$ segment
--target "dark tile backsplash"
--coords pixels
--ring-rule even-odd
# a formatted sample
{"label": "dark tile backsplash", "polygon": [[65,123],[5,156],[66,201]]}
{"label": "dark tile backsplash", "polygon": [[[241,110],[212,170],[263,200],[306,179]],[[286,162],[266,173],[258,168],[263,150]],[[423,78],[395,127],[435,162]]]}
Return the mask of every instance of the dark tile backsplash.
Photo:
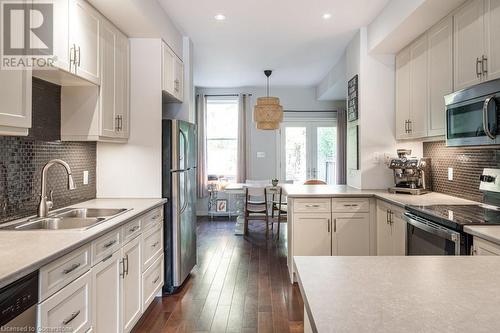
{"label": "dark tile backsplash", "polygon": [[[58,158],[68,162],[71,168],[77,188],[71,192],[67,188],[67,177],[63,166],[55,165],[50,169],[48,177],[48,189],[53,190],[54,208],[58,208],[91,199],[96,198],[96,142],[62,142],[58,141],[60,137],[60,87],[38,79],[33,79],[33,124],[28,137],[8,137],[0,136],[0,223],[36,214],[41,185],[41,169],[51,159]],[[89,185],[83,185],[83,174],[85,170],[89,171]]]}
{"label": "dark tile backsplash", "polygon": [[[500,149],[484,148],[479,149],[475,148],[447,148],[444,141],[438,142],[428,142],[423,144],[423,156],[431,158],[433,183],[433,190],[437,192],[443,193],[475,201],[483,201],[483,196],[479,189],[479,178],[484,168],[500,168]],[[453,168],[453,181],[448,181],[448,167]]]}

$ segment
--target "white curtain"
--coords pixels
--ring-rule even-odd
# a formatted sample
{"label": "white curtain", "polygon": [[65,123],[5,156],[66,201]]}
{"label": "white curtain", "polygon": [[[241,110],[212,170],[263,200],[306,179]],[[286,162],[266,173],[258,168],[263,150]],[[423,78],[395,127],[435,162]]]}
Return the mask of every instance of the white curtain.
{"label": "white curtain", "polygon": [[197,95],[196,104],[197,127],[198,133],[198,148],[197,155],[198,159],[197,178],[197,195],[200,199],[208,196],[207,183],[208,185],[207,166],[207,152],[206,129],[206,109],[207,101],[205,96],[200,94],[201,95]]}
{"label": "white curtain", "polygon": [[246,172],[247,158],[246,143],[247,115],[249,111],[249,95],[245,94],[240,94],[238,104],[238,131],[237,154],[237,183],[244,183],[246,180]]}

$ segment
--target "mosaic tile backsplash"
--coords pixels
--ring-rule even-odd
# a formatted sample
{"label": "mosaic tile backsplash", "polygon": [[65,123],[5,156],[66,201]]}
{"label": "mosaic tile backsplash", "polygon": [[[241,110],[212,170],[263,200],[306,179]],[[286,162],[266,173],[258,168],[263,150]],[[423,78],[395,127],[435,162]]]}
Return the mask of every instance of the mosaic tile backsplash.
{"label": "mosaic tile backsplash", "polygon": [[[77,189],[70,192],[67,188],[67,177],[64,168],[58,165],[53,166],[49,171],[47,182],[49,190],[53,190],[54,208],[58,208],[96,198],[96,142],[61,142],[57,140],[60,136],[60,94],[60,87],[34,78],[33,83],[33,125],[28,137],[8,137],[0,136],[0,223],[36,214],[41,187],[41,171],[44,165],[51,159],[58,158],[67,162],[71,167]],[[83,174],[85,170],[89,171],[89,185],[83,185]]]}
{"label": "mosaic tile backsplash", "polygon": [[[423,144],[423,156],[431,158],[433,183],[433,191],[447,194],[475,201],[483,201],[483,196],[479,189],[479,178],[484,168],[500,168],[500,149],[480,148],[482,149],[464,148],[447,148],[443,140],[438,142],[428,142]],[[453,168],[453,181],[448,181],[448,167]]]}

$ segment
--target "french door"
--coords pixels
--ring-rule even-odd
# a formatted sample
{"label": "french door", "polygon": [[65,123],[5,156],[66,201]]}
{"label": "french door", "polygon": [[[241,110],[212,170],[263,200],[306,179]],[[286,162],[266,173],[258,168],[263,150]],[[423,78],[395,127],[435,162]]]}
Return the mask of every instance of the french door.
{"label": "french door", "polygon": [[278,146],[279,155],[278,172],[281,180],[288,182],[301,183],[310,179],[317,179],[325,181],[328,184],[335,184],[336,180],[337,129],[335,120],[327,119],[328,120],[302,121],[287,121],[282,123],[278,136]]}

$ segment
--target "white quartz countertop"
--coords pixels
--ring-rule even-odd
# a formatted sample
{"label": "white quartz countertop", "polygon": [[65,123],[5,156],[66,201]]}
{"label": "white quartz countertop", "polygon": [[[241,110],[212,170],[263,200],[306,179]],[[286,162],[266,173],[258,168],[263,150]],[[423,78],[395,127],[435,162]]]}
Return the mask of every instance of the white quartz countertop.
{"label": "white quartz countertop", "polygon": [[140,215],[153,208],[163,205],[166,201],[165,199],[96,199],[68,207],[103,208],[126,208],[131,210],[105,222],[85,230],[28,230],[24,231],[6,230],[0,230],[0,288],[31,272],[35,271],[49,262],[67,253]]}
{"label": "white quartz countertop", "polygon": [[294,257],[299,283],[306,308],[314,332],[384,332],[500,332],[500,289],[498,279],[500,275],[500,257],[479,256],[395,257]]}
{"label": "white quartz countertop", "polygon": [[345,185],[306,185],[285,184],[282,188],[289,198],[325,197],[375,197],[400,206],[411,205],[449,204],[478,204],[475,202],[435,192],[431,192],[421,195],[399,194],[394,194],[390,193],[386,190],[361,190]]}
{"label": "white quartz countertop", "polygon": [[471,225],[469,226],[464,226],[464,231],[470,234],[500,245],[500,226],[498,225]]}

